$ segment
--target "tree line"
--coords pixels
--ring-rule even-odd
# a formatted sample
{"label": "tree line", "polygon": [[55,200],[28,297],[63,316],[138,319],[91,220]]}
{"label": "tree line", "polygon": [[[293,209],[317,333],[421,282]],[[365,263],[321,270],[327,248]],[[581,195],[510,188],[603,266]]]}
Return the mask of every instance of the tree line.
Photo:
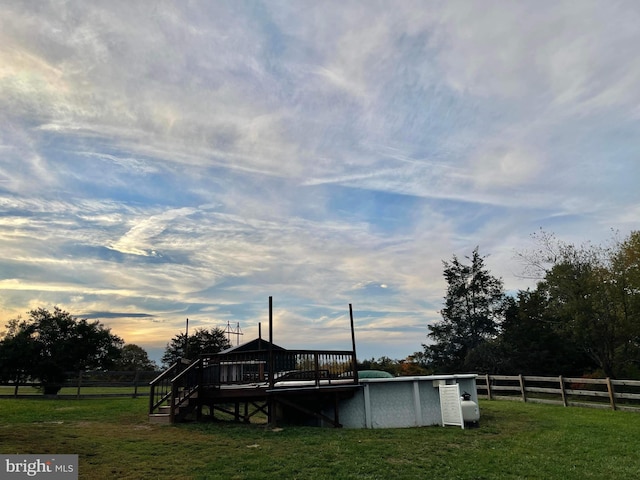
{"label": "tree line", "polygon": [[[32,310],[26,319],[18,318],[9,321],[0,337],[0,383],[20,383],[41,382],[44,394],[57,394],[64,383],[68,373],[94,370],[139,371],[157,371],[159,366],[150,360],[146,351],[138,345],[128,344],[98,321],[91,322],[86,319],[79,319],[55,306],[52,311],[42,308]],[[181,358],[194,358],[203,353],[216,353],[230,345],[221,328],[197,329],[192,335],[178,334],[167,344],[162,360],[165,366],[171,365]]]}
{"label": "tree line", "polygon": [[424,350],[413,355],[413,360],[432,373],[465,371],[495,374],[580,375],[602,375],[613,378],[640,378],[640,232],[634,231],[622,240],[613,239],[607,246],[587,244],[578,246],[560,241],[552,234],[541,232],[533,236],[537,245],[534,250],[517,254],[525,266],[525,274],[537,279],[536,287],[509,295],[505,294],[501,279],[492,276],[477,248],[464,261],[454,256],[450,262],[443,262],[447,289],[441,321],[428,326],[427,343],[423,345]]}

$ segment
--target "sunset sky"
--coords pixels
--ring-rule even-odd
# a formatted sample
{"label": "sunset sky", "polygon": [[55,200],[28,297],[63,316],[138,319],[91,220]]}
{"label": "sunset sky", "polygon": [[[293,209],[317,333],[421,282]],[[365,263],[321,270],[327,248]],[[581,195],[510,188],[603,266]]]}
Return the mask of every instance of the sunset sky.
{"label": "sunset sky", "polygon": [[141,345],[157,360],[170,338],[184,330],[186,317],[192,329],[241,325],[246,341],[256,337],[258,321],[266,332],[269,295],[274,299],[274,341],[283,347],[350,349],[348,305],[353,304],[359,358],[402,358],[423,348],[429,322],[439,321],[445,289],[442,260],[469,255],[476,246],[510,293],[531,286],[515,253],[534,247],[530,235],[542,229],[567,242],[604,242],[617,230],[624,236],[640,227],[640,3],[636,1],[269,1],[0,1],[0,326],[34,308],[58,306],[79,317],[99,320],[128,342]]}

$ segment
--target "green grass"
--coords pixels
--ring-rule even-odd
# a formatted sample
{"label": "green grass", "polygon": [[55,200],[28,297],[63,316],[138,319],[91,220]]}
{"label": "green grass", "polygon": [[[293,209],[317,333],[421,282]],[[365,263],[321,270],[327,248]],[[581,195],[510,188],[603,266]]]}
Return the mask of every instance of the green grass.
{"label": "green grass", "polygon": [[563,407],[502,401],[481,402],[481,427],[473,430],[436,427],[374,430],[325,429],[308,427],[285,427],[273,430],[265,426],[218,423],[211,424],[151,425],[146,418],[147,398],[78,400],[0,399],[0,453],[79,454],[81,479],[255,479],[268,478],[291,479],[400,479],[427,478],[450,479],[603,479],[640,479],[640,415],[636,413]]}

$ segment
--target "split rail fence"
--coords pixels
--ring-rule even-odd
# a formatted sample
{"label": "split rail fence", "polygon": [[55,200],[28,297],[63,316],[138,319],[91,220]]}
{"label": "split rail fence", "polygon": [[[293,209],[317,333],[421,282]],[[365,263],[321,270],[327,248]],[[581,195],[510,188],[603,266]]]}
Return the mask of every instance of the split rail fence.
{"label": "split rail fence", "polygon": [[561,376],[553,377],[521,375],[512,376],[502,375],[479,375],[476,380],[477,384],[477,391],[479,398],[515,400],[525,402],[555,404],[570,406],[604,408],[616,410],[627,410],[640,412],[640,380],[627,380],[565,377]]}
{"label": "split rail fence", "polygon": [[[66,380],[61,384],[61,388],[56,397],[61,398],[89,398],[112,397],[130,397],[147,396],[150,390],[149,384],[159,373],[155,371],[85,371],[83,372],[68,372]],[[42,397],[42,383],[38,382],[24,381],[26,382],[0,382],[0,398],[12,397],[17,398]]]}

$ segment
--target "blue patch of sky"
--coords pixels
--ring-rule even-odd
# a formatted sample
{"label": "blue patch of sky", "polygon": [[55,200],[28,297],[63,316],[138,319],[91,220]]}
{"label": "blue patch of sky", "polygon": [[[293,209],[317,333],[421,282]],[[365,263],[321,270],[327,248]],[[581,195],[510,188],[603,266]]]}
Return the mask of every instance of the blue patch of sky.
{"label": "blue patch of sky", "polygon": [[[268,299],[264,299],[263,305],[258,306],[258,305],[247,303],[242,303],[232,304],[226,303],[222,305],[218,305],[212,316],[219,318],[223,317],[230,322],[234,327],[237,322],[240,322],[242,328],[243,321],[252,316],[261,306],[264,311],[263,317],[267,319]],[[211,303],[215,305],[215,299]]]}
{"label": "blue patch of sky", "polygon": [[[63,190],[70,195],[112,199],[127,203],[185,204],[196,203],[198,197],[190,191],[191,184],[185,182],[185,177],[177,174],[164,161],[121,151],[98,141],[94,143],[86,139],[68,138],[50,132],[45,142],[47,146],[46,156],[56,166],[56,170],[65,174],[60,178],[64,183]],[[216,175],[202,175],[209,185],[213,182],[219,189],[223,184]],[[126,162],[131,158],[150,168],[141,170],[135,165],[127,166]],[[95,156],[90,152],[98,152],[102,155],[112,156],[116,159],[122,159],[122,164],[107,157]]]}
{"label": "blue patch of sky", "polygon": [[389,297],[393,297],[397,293],[393,287],[386,283],[384,283],[384,278],[381,278],[376,281],[372,281],[366,284],[361,288],[357,290],[353,291],[354,298],[361,297],[367,298],[373,296],[380,298]]}
{"label": "blue patch of sky", "polygon": [[275,74],[282,78],[279,69],[280,63],[279,61],[286,50],[288,44],[293,39],[288,39],[273,21],[269,12],[264,3],[260,2],[252,2],[245,13],[251,15],[252,24],[261,34],[262,44],[261,42],[262,58],[263,62],[270,72]]}
{"label": "blue patch of sky", "polygon": [[33,263],[28,263],[6,259],[0,260],[0,279],[6,279],[19,278],[24,281],[36,283],[49,276],[52,273],[44,266]]}
{"label": "blue patch of sky", "polygon": [[329,209],[336,214],[353,222],[365,222],[369,224],[373,232],[390,232],[395,233],[411,231],[417,210],[424,204],[425,200],[418,197],[387,192],[360,189],[336,185],[332,185],[329,187],[331,192],[328,204]]}
{"label": "blue patch of sky", "polygon": [[[31,210],[27,210],[19,208],[15,208],[14,206],[8,205],[4,208],[0,209],[0,217],[18,217],[22,219],[36,218],[43,215],[41,212],[36,212]],[[13,194],[4,190],[0,187],[0,191],[10,197],[14,196]]]}
{"label": "blue patch of sky", "polygon": [[541,228],[546,231],[559,233],[562,232],[570,232],[574,231],[574,227],[584,223],[584,215],[576,214],[563,214],[561,215],[549,215],[539,220],[538,228]]}
{"label": "blue patch of sky", "polygon": [[[421,32],[416,35],[401,35],[396,39],[395,54],[387,68],[393,72],[389,80],[383,87],[380,112],[384,114],[386,121],[385,129],[389,138],[410,146],[417,145],[416,158],[458,154],[468,150],[476,140],[480,140],[491,132],[503,127],[507,121],[504,111],[498,107],[494,101],[453,90],[439,79],[439,72],[434,60],[439,53],[429,40],[429,32]],[[450,140],[452,132],[458,137],[470,137],[470,141],[457,144],[443,144],[443,140]]]}
{"label": "blue patch of sky", "polygon": [[175,252],[153,252],[149,251],[147,255],[140,255],[124,253],[102,246],[83,245],[75,243],[73,244],[63,245],[58,248],[60,254],[70,257],[95,258],[115,263],[125,263],[133,265],[162,264],[189,264],[190,260],[188,256]]}
{"label": "blue patch of sky", "polygon": [[448,218],[455,222],[457,231],[462,235],[474,233],[489,224],[494,220],[503,218],[513,213],[513,208],[506,206],[487,204],[454,199],[427,199],[427,204],[444,218]]}
{"label": "blue patch of sky", "polygon": [[[640,191],[637,187],[638,175],[640,171],[640,164],[637,160],[637,153],[640,146],[640,130],[636,124],[625,123],[618,123],[611,125],[598,122],[597,127],[581,133],[574,143],[565,147],[565,153],[575,159],[574,163],[584,171],[585,167],[589,186],[599,186],[600,192],[608,196],[619,197],[625,197],[631,194],[637,198]],[[610,188],[613,184],[617,185],[614,189]],[[585,159],[589,159],[589,164],[585,163]],[[581,174],[579,178],[585,178]]]}

